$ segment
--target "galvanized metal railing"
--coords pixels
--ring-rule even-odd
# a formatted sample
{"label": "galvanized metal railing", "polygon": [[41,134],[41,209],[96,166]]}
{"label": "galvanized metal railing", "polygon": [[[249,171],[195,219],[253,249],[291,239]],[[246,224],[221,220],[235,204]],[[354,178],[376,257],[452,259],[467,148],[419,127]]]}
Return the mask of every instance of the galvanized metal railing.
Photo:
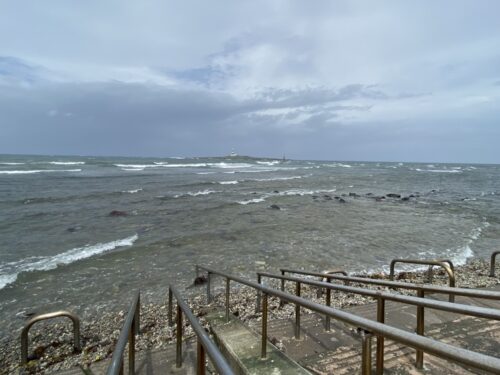
{"label": "galvanized metal railing", "polygon": [[74,342],[73,346],[75,351],[81,351],[80,334],[80,320],[77,315],[71,312],[67,311],[57,311],[50,313],[42,314],[35,316],[28,321],[24,327],[21,332],[21,364],[26,364],[28,361],[28,334],[31,327],[37,322],[44,320],[52,319],[62,317],[66,317],[72,320],[73,326],[73,334]]}
{"label": "galvanized metal railing", "polygon": [[235,373],[230,366],[214,342],[209,337],[205,330],[194,315],[178,291],[174,286],[170,285],[168,296],[168,325],[172,327],[174,325],[173,320],[173,297],[177,300],[176,319],[176,368],[182,367],[182,337],[183,331],[182,326],[183,314],[188,320],[197,336],[197,375],[204,375],[206,367],[205,353],[207,353],[217,371],[222,375],[233,375]]}
{"label": "galvanized metal railing", "polygon": [[490,277],[494,277],[495,275],[495,269],[496,257],[499,253],[500,255],[500,251],[495,251],[491,254],[490,269]]}
{"label": "galvanized metal railing", "polygon": [[[432,270],[433,266],[440,266],[445,270],[448,275],[449,279],[449,287],[455,287],[455,277],[454,266],[451,260],[446,259],[430,260],[408,259],[393,259],[390,264],[390,275],[389,277],[392,282],[394,280],[395,268],[396,263],[417,264],[426,265],[430,266],[428,271],[429,279],[432,280]],[[450,294],[449,297],[449,302],[454,302],[454,296]]]}
{"label": "galvanized metal railing", "polygon": [[[333,290],[361,295],[375,298],[377,302],[377,321],[381,323],[385,323],[385,301],[392,301],[417,306],[416,327],[416,333],[423,336],[425,331],[424,308],[429,308],[471,316],[495,320],[500,321],[500,310],[452,303],[448,302],[425,299],[423,291],[419,297],[407,296],[386,292],[363,288],[347,286],[322,282],[295,277],[278,275],[265,272],[258,272],[258,283],[261,284],[263,277],[285,281],[295,282],[297,296],[300,296],[301,283],[303,284],[325,289],[327,293],[326,306],[330,307],[332,300],[328,297],[332,289]],[[384,336],[377,336],[377,345],[376,364],[377,374],[383,374],[384,352]],[[300,339],[300,309],[296,309],[295,339]],[[420,369],[423,367],[423,351],[417,349],[416,356],[416,367]],[[325,320],[325,329],[330,331],[330,320]]]}
{"label": "galvanized metal railing", "polygon": [[135,374],[135,336],[140,333],[140,291],[137,291],[134,295],[134,297],[130,306],[113,353],[112,359],[106,373],[108,375],[114,375],[123,374],[123,356],[127,342],[129,343],[128,356],[129,369],[128,372],[131,375]]}
{"label": "galvanized metal railing", "polygon": [[[354,326],[367,333],[362,339],[362,375],[370,375],[371,367],[371,335],[381,336],[414,348],[423,352],[479,369],[496,373],[500,373],[500,359],[463,349],[428,338],[424,336],[418,335],[346,312],[316,303],[309,300],[238,277],[206,267],[197,265],[197,270],[202,269],[208,273],[207,280],[211,280],[211,275],[217,275],[226,279],[226,286],[232,281],[251,287],[263,294],[262,299],[261,357],[266,359],[267,347],[268,301],[269,296],[277,297],[300,307],[307,308],[323,315],[327,315],[340,321]],[[226,319],[229,319],[229,289],[226,287]],[[207,289],[207,300],[212,300],[209,282]]]}
{"label": "galvanized metal railing", "polygon": [[441,294],[493,300],[500,300],[500,292],[496,291],[474,289],[433,285],[431,284],[420,284],[374,279],[364,277],[333,275],[324,274],[324,273],[299,270],[284,268],[280,268],[281,273],[297,274],[311,276],[323,277],[329,280],[336,280],[346,283],[350,282],[380,286],[396,289],[415,290],[417,294],[421,291],[425,292],[425,295],[432,294]]}

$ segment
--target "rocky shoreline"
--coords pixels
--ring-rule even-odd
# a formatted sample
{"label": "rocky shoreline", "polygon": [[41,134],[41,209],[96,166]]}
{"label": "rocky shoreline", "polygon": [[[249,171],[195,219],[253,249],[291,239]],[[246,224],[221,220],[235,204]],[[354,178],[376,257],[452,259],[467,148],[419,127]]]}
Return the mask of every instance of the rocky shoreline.
{"label": "rocky shoreline", "polygon": [[[19,366],[20,350],[19,330],[11,335],[0,339],[0,374],[16,374],[28,373],[32,374],[52,372],[78,366],[84,369],[92,363],[111,357],[127,311],[105,313],[97,317],[82,320],[81,325],[82,350],[78,353],[73,353],[71,324],[65,320],[38,323],[30,330],[29,363],[25,366]],[[136,340],[136,347],[138,351],[146,349],[159,350],[165,348],[175,340],[175,331],[167,325],[167,303],[160,304],[148,303],[141,305],[141,333]],[[480,259],[475,259],[462,266],[456,267],[456,283],[457,287],[476,288],[490,287],[499,283],[499,277],[492,278],[488,277],[489,263]],[[257,323],[261,318],[261,314],[255,312],[256,292],[248,287],[234,288],[230,297],[231,312],[247,323]],[[225,299],[222,282],[214,281],[214,301],[207,306],[204,286],[200,287],[197,294],[188,301],[190,307],[205,325],[203,317],[208,306],[225,306]],[[371,298],[332,291],[332,307],[340,308],[373,302]],[[270,319],[285,319],[294,317],[294,305],[285,305],[280,308],[278,299],[271,298],[269,304]],[[425,282],[427,277],[426,271],[401,272],[395,277],[400,281],[419,283]],[[324,297],[319,296],[316,289],[303,284],[302,295],[319,303],[324,303]],[[433,284],[446,285],[448,280],[445,272],[435,269]],[[388,279],[387,275],[381,273],[369,275],[356,275],[373,278]],[[193,336],[192,328],[186,324],[184,338]],[[266,280],[266,285],[278,288],[280,282]],[[294,293],[294,285],[288,283],[289,292]],[[304,313],[311,313],[303,308]],[[387,288],[373,287],[382,290]]]}

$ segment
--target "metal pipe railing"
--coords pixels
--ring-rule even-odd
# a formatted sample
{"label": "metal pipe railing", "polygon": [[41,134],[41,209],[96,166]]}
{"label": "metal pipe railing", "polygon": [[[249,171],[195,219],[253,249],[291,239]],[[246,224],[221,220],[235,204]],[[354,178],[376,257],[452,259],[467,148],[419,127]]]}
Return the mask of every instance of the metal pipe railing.
{"label": "metal pipe railing", "polygon": [[496,257],[499,253],[500,255],[500,251],[495,251],[491,254],[490,269],[490,277],[494,277],[495,275],[495,269]]}
{"label": "metal pipe railing", "polygon": [[[262,278],[265,277],[282,281],[289,281],[296,284],[296,289],[300,290],[300,284],[308,285],[324,289],[356,294],[375,298],[377,301],[377,321],[381,323],[385,323],[385,301],[392,301],[417,306],[417,316],[416,333],[420,335],[424,335],[425,328],[424,315],[424,308],[428,308],[471,316],[495,320],[500,321],[500,310],[453,303],[426,299],[424,298],[424,292],[420,289],[418,297],[407,296],[363,288],[320,282],[313,280],[288,276],[284,276],[263,272],[258,272],[259,279],[262,283]],[[377,374],[382,374],[384,355],[383,337],[378,335],[377,342]],[[416,358],[417,368],[423,368],[423,352],[417,349]],[[296,311],[296,316],[295,337],[299,338],[298,332],[300,332],[300,318],[296,319],[298,315]],[[326,306],[330,307],[330,301],[326,300]],[[328,331],[330,327],[325,327]],[[301,295],[296,293],[297,297]]]}
{"label": "metal pipe railing", "polygon": [[[263,293],[262,336],[262,342],[261,355],[264,359],[266,355],[267,339],[267,324],[268,296],[276,297],[324,315],[328,315],[343,322],[354,326],[369,333],[389,339],[439,357],[457,362],[483,370],[495,373],[500,373],[500,359],[474,352],[430,339],[424,336],[417,335],[382,323],[373,321],[350,313],[312,302],[306,299],[275,289],[267,287],[240,277],[227,274],[207,267],[198,266],[196,266],[212,274],[221,276],[232,281],[251,287]],[[363,350],[362,355],[363,361],[367,361],[370,354],[369,350]],[[363,375],[370,373],[364,368]],[[366,349],[368,345],[361,346]]]}
{"label": "metal pipe railing", "polygon": [[426,295],[431,294],[442,294],[467,297],[494,300],[500,300],[500,292],[496,291],[453,287],[432,285],[430,284],[420,284],[373,279],[364,277],[334,275],[330,275],[317,272],[313,272],[283,268],[280,268],[281,273],[299,274],[303,275],[323,277],[331,280],[335,280],[344,282],[350,282],[380,286],[397,289],[403,289],[416,291],[420,290],[424,291]]}
{"label": "metal pipe railing", "polygon": [[[390,264],[390,275],[389,277],[392,282],[394,280],[395,268],[396,263],[417,264],[427,265],[430,266],[429,271],[429,279],[433,278],[432,277],[432,266],[440,266],[445,270],[448,275],[449,279],[449,287],[455,287],[455,275],[453,263],[449,260],[429,260],[407,259],[393,259]],[[450,294],[449,297],[449,302],[454,302],[454,296]]]}
{"label": "metal pipe railing", "polygon": [[66,317],[72,320],[73,326],[73,335],[74,341],[73,346],[75,351],[79,352],[81,350],[80,335],[80,320],[77,315],[71,312],[67,311],[57,311],[50,313],[42,314],[35,316],[28,321],[24,327],[21,332],[21,364],[23,365],[28,362],[28,334],[31,327],[37,322],[44,320],[56,318],[61,317]]}
{"label": "metal pipe railing", "polygon": [[169,285],[168,304],[169,308],[168,319],[168,325],[173,326],[172,314],[173,300],[174,296],[177,302],[176,331],[176,365],[178,368],[182,367],[182,318],[184,314],[197,336],[197,375],[205,375],[205,354],[208,354],[214,366],[221,375],[233,375],[235,373],[230,366],[214,342],[209,337],[207,333],[186,303],[179,292],[174,286]]}
{"label": "metal pipe railing", "polygon": [[128,360],[129,364],[129,369],[128,373],[131,375],[135,374],[135,335],[140,334],[140,291],[137,291],[134,295],[133,299],[126,317],[124,323],[114,350],[111,362],[107,370],[107,375],[114,375],[123,374],[123,356],[127,342],[129,343],[129,348],[128,350],[129,356]]}

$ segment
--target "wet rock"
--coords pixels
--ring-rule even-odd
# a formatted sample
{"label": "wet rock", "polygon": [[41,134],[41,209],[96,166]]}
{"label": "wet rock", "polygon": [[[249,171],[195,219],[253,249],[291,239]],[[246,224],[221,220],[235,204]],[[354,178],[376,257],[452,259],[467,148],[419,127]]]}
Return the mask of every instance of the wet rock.
{"label": "wet rock", "polygon": [[379,197],[375,197],[375,201],[378,202],[382,202],[386,199],[385,198],[383,195]]}
{"label": "wet rock", "polygon": [[338,201],[340,203],[346,203],[346,200],[342,199],[344,198],[339,198]]}
{"label": "wet rock", "polygon": [[367,196],[371,196],[374,194],[370,192],[365,194]]}
{"label": "wet rock", "polygon": [[401,198],[401,195],[399,194],[394,193],[390,193],[385,195],[388,197],[393,198]]}
{"label": "wet rock", "polygon": [[108,214],[108,216],[113,217],[119,217],[128,216],[128,213],[124,211],[114,210]]}
{"label": "wet rock", "polygon": [[359,195],[358,194],[353,192],[349,192],[349,196],[352,197],[359,197]]}
{"label": "wet rock", "polygon": [[332,200],[332,197],[329,195],[323,195],[323,198],[326,200]]}
{"label": "wet rock", "polygon": [[193,283],[194,286],[199,286],[205,284],[207,281],[207,277],[203,275],[201,276],[196,277]]}
{"label": "wet rock", "polygon": [[81,227],[70,227],[66,229],[67,232],[72,233],[73,233],[81,229]]}
{"label": "wet rock", "polygon": [[278,205],[274,204],[273,204],[269,206],[270,209],[279,210],[281,209]]}
{"label": "wet rock", "polygon": [[274,190],[273,193],[277,194],[280,192],[278,190]]}
{"label": "wet rock", "polygon": [[409,201],[410,199],[410,197],[402,197],[401,200],[404,201]]}

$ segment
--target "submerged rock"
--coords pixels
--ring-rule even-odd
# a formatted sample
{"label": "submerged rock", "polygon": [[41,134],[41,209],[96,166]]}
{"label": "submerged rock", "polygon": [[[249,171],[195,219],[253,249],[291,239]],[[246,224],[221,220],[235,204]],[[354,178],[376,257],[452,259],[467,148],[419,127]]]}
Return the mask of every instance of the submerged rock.
{"label": "submerged rock", "polygon": [[270,209],[279,210],[281,209],[278,205],[274,204],[273,204],[269,206]]}
{"label": "submerged rock", "polygon": [[113,217],[129,216],[128,215],[128,213],[124,211],[114,210],[108,214],[108,216]]}
{"label": "submerged rock", "polygon": [[401,195],[399,194],[394,193],[390,193],[386,195],[387,197],[394,198],[401,198]]}

